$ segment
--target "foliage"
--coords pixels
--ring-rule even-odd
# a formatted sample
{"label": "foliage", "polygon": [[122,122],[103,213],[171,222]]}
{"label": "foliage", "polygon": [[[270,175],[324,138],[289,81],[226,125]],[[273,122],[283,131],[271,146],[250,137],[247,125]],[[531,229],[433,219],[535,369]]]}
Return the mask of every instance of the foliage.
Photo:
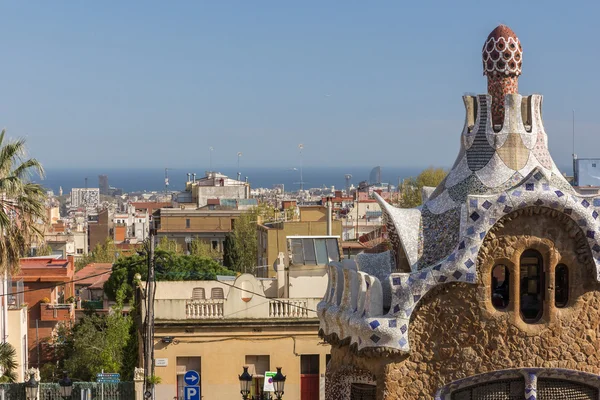
{"label": "foliage", "polygon": [[10,343],[6,342],[2,342],[0,345],[0,370],[4,372],[0,378],[0,383],[12,383],[16,382],[17,378],[16,372],[17,368],[16,355],[16,350]]}
{"label": "foliage", "polygon": [[47,297],[45,297],[41,299],[40,302],[43,303],[50,303],[50,299]]}
{"label": "foliage", "polygon": [[66,358],[64,362],[64,366],[72,380],[83,381],[90,381],[103,370],[127,375],[129,371],[125,370],[126,351],[132,340],[133,322],[131,317],[123,314],[121,308],[117,307],[110,314],[101,316],[97,314],[85,316],[74,326],[67,344]]}
{"label": "foliage", "polygon": [[42,177],[44,173],[42,166],[36,159],[26,159],[25,139],[10,141],[5,139],[5,130],[1,130],[0,135],[0,230],[0,272],[17,270],[19,266],[19,259],[24,255],[30,244],[35,239],[42,239],[42,234],[37,226],[40,222],[45,220],[45,193],[41,185],[30,182],[31,173],[35,173]]}
{"label": "foliage", "polygon": [[[157,281],[196,280],[209,280],[216,279],[217,275],[234,275],[233,271],[229,270],[210,258],[192,255],[184,255],[159,249],[155,253],[155,276]],[[104,285],[104,290],[109,298],[116,299],[120,293],[125,302],[133,299],[134,287],[134,281],[136,274],[140,275],[142,280],[146,280],[148,275],[147,252],[145,251],[140,254],[119,258],[113,266],[111,276]]]}
{"label": "foliage", "polygon": [[37,247],[35,251],[35,256],[47,256],[52,255],[52,253],[53,251],[51,246],[46,243],[45,243],[42,245]]}
{"label": "foliage", "polygon": [[198,238],[192,240],[190,247],[190,254],[194,256],[204,257],[208,258],[217,259],[221,258],[221,252],[212,248],[210,244]]}
{"label": "foliage", "polygon": [[86,266],[91,263],[114,263],[118,258],[119,253],[117,248],[113,241],[110,237],[107,237],[104,243],[96,245],[93,251],[84,256],[79,258],[75,263],[76,272],[80,270]]}
{"label": "foliage", "polygon": [[241,262],[237,246],[236,248],[234,240],[232,234],[228,234],[225,239],[224,244],[223,261],[223,265],[228,268],[232,270],[240,270],[239,266]]}
{"label": "foliage", "polygon": [[60,369],[56,364],[52,363],[46,363],[41,366],[40,371],[40,377],[42,382],[58,382],[61,373]]}
{"label": "foliage", "polygon": [[183,251],[181,247],[175,240],[169,239],[165,236],[164,236],[162,237],[161,237],[157,246],[156,245],[156,250],[162,250],[167,252],[171,252],[180,254],[184,252]]}
{"label": "foliage", "polygon": [[156,385],[161,383],[162,381],[161,377],[154,375],[152,375],[147,378],[147,382],[152,385]]}
{"label": "foliage", "polygon": [[423,171],[416,177],[412,177],[405,180],[401,188],[400,207],[407,208],[411,208],[419,206],[423,202],[422,195],[422,191],[423,187],[437,187],[443,180],[447,174],[447,171],[442,168],[429,167]]}
{"label": "foliage", "polygon": [[232,263],[229,267],[236,271],[244,273],[253,273],[257,260],[258,243],[257,238],[257,221],[260,215],[260,208],[256,208],[251,211],[243,214],[236,220],[234,228],[229,236],[233,243],[234,250],[230,248],[230,255],[227,263]]}

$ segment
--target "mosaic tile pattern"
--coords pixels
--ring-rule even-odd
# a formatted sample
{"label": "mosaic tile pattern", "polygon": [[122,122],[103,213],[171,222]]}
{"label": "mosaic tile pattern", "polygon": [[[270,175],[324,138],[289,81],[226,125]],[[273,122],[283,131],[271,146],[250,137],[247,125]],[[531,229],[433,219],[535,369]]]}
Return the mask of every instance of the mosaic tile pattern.
{"label": "mosaic tile pattern", "polygon": [[[410,345],[408,339],[409,322],[413,311],[423,297],[432,287],[449,282],[475,283],[477,279],[477,255],[489,230],[504,216],[516,210],[534,206],[542,206],[562,212],[575,221],[585,233],[597,267],[597,278],[600,282],[600,197],[579,197],[572,189],[564,190],[553,186],[540,170],[534,170],[519,185],[499,194],[487,196],[469,196],[461,208],[458,240],[450,253],[424,268],[408,273],[392,273],[385,278],[379,271],[377,277],[362,272],[365,284],[347,283],[340,286],[338,278],[344,275],[341,263],[329,269],[331,287],[344,290],[359,290],[357,294],[349,294],[357,298],[357,308],[340,306],[343,296],[329,292],[329,300],[324,299],[318,310],[327,309],[322,316],[328,320],[321,324],[325,336],[334,335],[341,339],[350,338],[351,342],[357,344],[359,350],[370,347],[386,347],[398,351],[409,351]],[[389,312],[383,315],[382,311],[384,302],[381,280],[390,286],[392,295]],[[336,318],[333,314],[343,312],[347,314],[344,318]],[[350,263],[346,263],[344,268],[350,268]],[[458,216],[452,215],[454,221]],[[346,327],[338,325],[346,323]]]}
{"label": "mosaic tile pattern", "polygon": [[452,392],[458,390],[484,383],[507,379],[523,378],[525,383],[524,388],[524,398],[527,400],[537,400],[537,382],[538,378],[549,378],[580,383],[598,388],[600,388],[600,376],[589,373],[574,370],[555,368],[523,368],[521,369],[514,369],[500,370],[473,376],[458,380],[446,385],[438,390],[435,396],[435,400],[450,400]]}
{"label": "mosaic tile pattern", "polygon": [[[484,47],[484,72],[498,93],[462,97],[468,113],[477,110],[477,116],[467,115],[462,133],[461,146],[457,159],[448,175],[422,206],[414,209],[397,209],[376,195],[382,209],[392,249],[396,253],[404,252],[411,267],[411,273],[394,273],[390,255],[359,257],[358,266],[352,262],[332,263],[329,268],[329,286],[327,294],[316,309],[321,320],[320,333],[328,340],[349,340],[360,351],[369,348],[384,348],[388,351],[406,352],[410,350],[408,335],[410,318],[418,303],[433,287],[450,282],[476,283],[477,279],[477,256],[487,234],[500,219],[511,212],[529,207],[547,207],[569,216],[581,228],[591,249],[600,282],[600,197],[582,197],[577,195],[559,171],[548,152],[547,137],[541,118],[542,95],[523,97],[516,92],[516,78],[521,72],[521,45],[511,30],[501,25],[491,33]],[[494,101],[502,107],[502,125],[494,131],[492,119]],[[515,66],[506,63],[514,60]]]}

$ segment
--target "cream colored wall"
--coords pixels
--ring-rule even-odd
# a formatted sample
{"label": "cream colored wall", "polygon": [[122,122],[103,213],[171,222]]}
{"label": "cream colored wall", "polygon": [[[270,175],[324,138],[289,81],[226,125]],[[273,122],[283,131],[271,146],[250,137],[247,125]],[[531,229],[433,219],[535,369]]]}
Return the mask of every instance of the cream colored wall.
{"label": "cream colored wall", "polygon": [[16,349],[17,377],[17,382],[23,382],[24,380],[26,365],[24,365],[27,355],[27,323],[28,325],[27,316],[27,308],[11,309],[8,310],[8,342]]}
{"label": "cream colored wall", "polygon": [[228,285],[215,280],[210,280],[208,281],[162,281],[158,283],[157,282],[155,299],[184,299],[188,300],[192,298],[193,289],[200,287],[205,289],[205,294],[206,298],[210,298],[211,288],[223,288],[224,296],[227,297],[231,285],[233,284],[234,280],[228,281]]}
{"label": "cream colored wall", "polygon": [[[324,379],[326,355],[330,353],[330,346],[321,344],[315,326],[312,333],[293,332],[293,328],[282,330],[271,336],[259,336],[243,332],[229,332],[221,337],[215,336],[211,338],[180,338],[179,343],[165,346],[158,341],[155,346],[155,358],[168,358],[168,367],[156,367],[155,372],[161,379],[162,383],[157,386],[157,399],[172,399],[176,394],[176,357],[201,357],[201,394],[203,400],[240,399],[238,375],[242,373],[246,355],[270,355],[270,371],[276,371],[276,367],[282,367],[282,373],[286,376],[285,399],[294,400],[300,399],[300,354],[320,354],[320,366],[321,386],[324,386]],[[320,398],[324,398],[323,393]]]}
{"label": "cream colored wall", "polygon": [[325,266],[306,266],[298,267],[294,266],[289,268],[289,298],[305,298],[307,297],[322,298],[327,290],[328,279]]}
{"label": "cream colored wall", "polygon": [[[264,288],[268,283],[268,294],[274,294],[278,290],[275,280],[260,280],[249,274],[242,274],[233,281],[228,282],[232,287],[216,281],[189,281],[157,282],[154,313],[157,320],[186,320],[186,306],[191,297],[193,287],[205,287],[206,298],[210,298],[210,287],[223,287],[226,299],[223,304],[223,319],[231,318],[266,319],[270,317],[269,306],[271,299],[265,297],[267,293]],[[299,289],[307,290],[305,295],[301,290],[296,290],[297,298],[307,298],[306,307],[312,310],[316,310],[316,305],[323,296],[325,288],[314,290],[307,277],[306,282],[298,280],[302,285],[298,284]],[[315,287],[319,287],[317,279],[311,284]],[[311,297],[311,289],[317,294]],[[311,316],[316,318],[316,314],[312,311]],[[327,281],[324,276],[324,283],[326,288]],[[242,298],[251,299],[248,301],[241,300]]]}

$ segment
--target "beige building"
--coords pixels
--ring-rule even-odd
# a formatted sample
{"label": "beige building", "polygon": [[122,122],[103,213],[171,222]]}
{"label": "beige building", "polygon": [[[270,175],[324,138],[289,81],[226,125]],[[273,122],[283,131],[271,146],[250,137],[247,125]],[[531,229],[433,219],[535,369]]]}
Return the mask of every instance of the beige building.
{"label": "beige building", "polygon": [[[327,283],[324,265],[288,262],[283,260],[299,260],[293,254],[280,258],[287,268],[279,268],[274,278],[260,278],[246,273],[237,277],[220,277],[215,281],[157,282],[155,302],[155,339],[154,343],[155,375],[162,378],[155,395],[159,399],[183,398],[183,376],[187,370],[196,370],[200,375],[201,397],[205,400],[235,399],[240,397],[238,375],[242,373],[242,366],[248,366],[254,377],[252,394],[258,394],[263,388],[265,372],[276,371],[276,367],[282,367],[282,372],[287,376],[285,394],[286,399],[315,400],[324,398],[324,374],[330,350],[318,337],[318,319],[315,312],[317,304],[324,295]],[[339,260],[339,245],[336,237],[292,238],[282,240],[289,242],[289,248],[304,253],[302,246],[321,246],[315,242],[321,240],[328,258]]]}
{"label": "beige building", "polygon": [[236,219],[245,211],[234,210],[186,209],[174,208],[162,208],[154,213],[154,220],[157,231],[156,233],[157,239],[164,237],[175,241],[186,249],[193,239],[198,238],[210,244],[212,248],[219,251],[223,251],[223,243],[227,234],[232,231]]}
{"label": "beige building", "polygon": [[[285,265],[290,264],[290,252],[288,238],[309,236],[312,237],[321,236],[325,238],[327,234],[327,225],[326,208],[321,206],[312,206],[310,207],[300,207],[300,221],[283,221],[260,224],[257,226],[258,236],[258,257],[257,264],[259,268],[256,275],[263,276],[274,276],[274,265],[278,262],[279,254],[283,252]],[[342,234],[342,222],[337,219],[331,222],[331,236],[339,238]],[[316,262],[315,264],[325,266],[327,260],[323,263]],[[310,261],[308,265],[313,265]]]}
{"label": "beige building", "polygon": [[27,332],[28,328],[28,310],[26,305],[16,304],[8,306],[7,340],[6,341],[12,345],[16,351],[15,361],[17,365],[16,374],[17,382],[24,382],[28,365],[28,336]]}

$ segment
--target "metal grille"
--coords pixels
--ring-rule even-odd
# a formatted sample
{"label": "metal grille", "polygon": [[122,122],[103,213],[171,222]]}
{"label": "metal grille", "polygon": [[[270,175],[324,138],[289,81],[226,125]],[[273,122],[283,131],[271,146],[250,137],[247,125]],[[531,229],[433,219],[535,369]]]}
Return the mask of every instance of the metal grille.
{"label": "metal grille", "polygon": [[537,384],[538,400],[598,400],[599,396],[599,389],[582,383],[557,379],[545,378],[538,378]]}
{"label": "metal grille", "polygon": [[508,379],[482,383],[458,390],[452,393],[451,400],[523,400],[524,396],[524,379]]}
{"label": "metal grille", "polygon": [[351,386],[350,400],[376,400],[376,386],[372,385],[355,383],[352,383]]}

